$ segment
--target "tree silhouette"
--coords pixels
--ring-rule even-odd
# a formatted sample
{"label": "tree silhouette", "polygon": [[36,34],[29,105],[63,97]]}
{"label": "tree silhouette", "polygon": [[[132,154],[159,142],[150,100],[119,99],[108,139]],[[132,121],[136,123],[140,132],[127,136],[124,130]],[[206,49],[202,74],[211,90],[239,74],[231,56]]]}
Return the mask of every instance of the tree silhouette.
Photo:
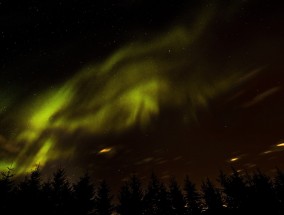
{"label": "tree silhouette", "polygon": [[142,215],[143,213],[143,192],[141,186],[141,182],[137,176],[133,175],[130,180],[130,200],[131,214],[134,215]]}
{"label": "tree silhouette", "polygon": [[117,210],[121,215],[142,215],[143,213],[143,193],[140,180],[137,176],[133,175],[128,181],[124,183],[124,184],[121,188],[119,196],[119,204]]}
{"label": "tree silhouette", "polygon": [[13,205],[14,191],[13,193],[14,183],[13,178],[14,176],[11,169],[9,169],[5,172],[1,172],[0,181],[0,213],[3,214],[11,214],[12,211],[13,213]]}
{"label": "tree silhouette", "polygon": [[211,181],[207,178],[208,179],[204,182],[202,184],[201,188],[205,206],[204,204],[205,213],[208,214],[224,214],[223,202],[222,199],[220,191],[216,188],[215,187]]}
{"label": "tree silhouette", "polygon": [[130,204],[131,195],[130,190],[129,183],[127,182],[125,182],[120,189],[119,195],[118,200],[119,198],[119,203],[117,207],[117,212],[122,215],[131,215]]}
{"label": "tree silhouette", "polygon": [[105,180],[102,180],[99,185],[97,192],[96,201],[95,211],[97,215],[111,215],[113,210],[112,199],[111,195],[110,194],[110,190]]}
{"label": "tree silhouette", "polygon": [[18,211],[16,211],[20,214],[21,213],[34,215],[38,214],[38,212],[42,207],[42,203],[43,203],[42,199],[41,186],[41,174],[38,166],[36,169],[32,171],[29,175],[25,177],[24,181],[22,181],[19,185],[17,189],[17,200],[18,208],[17,206]]}
{"label": "tree silhouette", "polygon": [[[171,180],[168,187],[163,183],[152,173],[147,189],[144,190],[138,177],[134,175],[126,182],[122,185],[118,199],[119,201],[115,212],[121,215],[212,215],[226,215],[259,214],[280,215],[284,214],[284,174],[278,169],[273,181],[271,178],[259,171],[252,174],[243,175],[233,169],[231,174],[227,174],[221,173],[217,181],[222,185],[221,189],[217,189],[209,179],[202,183],[200,193],[196,189],[194,184],[186,177],[184,182],[183,193],[178,183],[174,178]],[[10,214],[47,215],[111,215],[114,210],[110,189],[104,180],[100,182],[96,193],[92,182],[88,174],[84,175],[71,187],[63,169],[58,169],[53,175],[51,180],[43,181],[38,167],[22,180],[16,181],[10,169],[9,171],[0,173],[0,214],[6,215]]]}
{"label": "tree silhouette", "polygon": [[186,204],[186,214],[191,215],[200,215],[201,213],[201,197],[196,188],[194,184],[190,181],[188,176],[186,176],[184,183],[185,200]]}
{"label": "tree silhouette", "polygon": [[160,183],[157,177],[153,174],[151,176],[150,182],[149,182],[147,191],[145,195],[144,201],[145,207],[145,214],[153,215],[157,215],[159,214],[158,210],[160,198],[159,200],[160,184]]}
{"label": "tree silhouette", "polygon": [[171,206],[171,213],[174,215],[184,215],[186,210],[185,209],[186,204],[182,193],[180,188],[175,178],[172,178],[170,181],[169,190],[169,194]]}
{"label": "tree silhouette", "polygon": [[278,210],[279,214],[284,214],[284,173],[278,169],[277,168],[277,172],[274,181],[275,192],[278,200]]}
{"label": "tree silhouette", "polygon": [[153,174],[152,173],[151,177],[146,194],[145,195],[144,200],[145,214],[154,215],[166,215],[171,213],[171,203],[169,198],[169,194],[164,185],[164,184],[159,181],[157,177]]}
{"label": "tree silhouette", "polygon": [[74,214],[78,214],[83,215],[92,214],[94,210],[95,205],[95,201],[94,197],[95,193],[94,185],[91,183],[90,176],[86,174],[82,177],[81,177],[77,183],[73,185],[73,189],[74,207]]}
{"label": "tree silhouette", "polygon": [[49,215],[53,213],[54,205],[53,206],[54,200],[52,199],[53,195],[53,194],[51,182],[50,179],[42,184],[42,190],[41,188],[42,196],[42,202],[43,200],[41,211],[42,211],[41,214],[45,215]]}
{"label": "tree silhouette", "polygon": [[158,196],[158,214],[171,215],[173,211],[172,210],[172,206],[170,197],[170,193],[167,190],[166,186],[162,183],[160,183],[160,186]]}
{"label": "tree silhouette", "polygon": [[53,203],[52,214],[60,215],[71,214],[73,210],[72,206],[73,206],[72,192],[70,184],[65,174],[65,173],[64,169],[60,168],[54,173],[53,178],[51,182],[51,195]]}
{"label": "tree silhouette", "polygon": [[253,201],[252,204],[254,211],[254,213],[261,214],[276,214],[277,212],[277,205],[278,207],[276,196],[274,191],[273,188],[272,180],[266,175],[259,171],[257,171],[257,172],[253,174],[252,179],[251,185],[252,197]]}
{"label": "tree silhouette", "polygon": [[223,193],[224,191],[227,206],[231,212],[232,213],[241,214],[247,212],[251,212],[250,210],[251,204],[249,192],[249,189],[245,180],[235,169],[232,169],[232,173],[230,176],[226,175],[222,172],[221,173],[219,177],[219,181],[223,188]]}

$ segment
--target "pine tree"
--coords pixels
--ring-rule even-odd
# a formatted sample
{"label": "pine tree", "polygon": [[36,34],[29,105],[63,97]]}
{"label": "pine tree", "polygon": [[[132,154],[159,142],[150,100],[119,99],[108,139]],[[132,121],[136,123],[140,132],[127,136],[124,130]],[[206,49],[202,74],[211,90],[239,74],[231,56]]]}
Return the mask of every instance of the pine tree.
{"label": "pine tree", "polygon": [[145,208],[145,214],[150,215],[158,215],[159,213],[159,203],[160,199],[159,197],[160,187],[160,183],[157,177],[153,174],[152,173],[150,181],[148,185],[147,194],[146,192],[144,200]]}
{"label": "pine tree", "polygon": [[125,182],[121,189],[120,193],[119,198],[118,212],[122,215],[142,215],[143,213],[143,192],[141,186],[141,182],[137,176],[133,175],[130,179],[129,181]]}
{"label": "pine tree", "polygon": [[137,176],[133,175],[130,179],[129,188],[130,186],[130,211],[132,215],[142,215],[143,213],[143,192],[141,186],[141,182]]}
{"label": "pine tree", "polygon": [[184,183],[184,187],[186,206],[186,214],[191,215],[200,215],[201,213],[201,199],[200,195],[197,191],[195,185],[190,181],[188,176],[186,176]]}
{"label": "pine tree", "polygon": [[97,192],[96,200],[96,204],[95,211],[97,215],[111,215],[113,210],[112,199],[111,195],[110,194],[110,190],[105,180],[103,180],[99,185]]}
{"label": "pine tree", "polygon": [[173,211],[172,210],[172,206],[171,202],[170,193],[168,191],[166,186],[161,182],[160,183],[158,195],[158,205],[157,203],[158,209],[158,214],[161,215],[171,215]]}
{"label": "pine tree", "polygon": [[219,177],[219,181],[223,188],[223,191],[226,195],[226,201],[228,209],[235,213],[244,213],[250,211],[251,204],[250,199],[250,195],[247,183],[243,177],[234,169],[232,169],[233,171],[231,175],[229,176],[225,175],[222,171]]}
{"label": "pine tree", "polygon": [[206,214],[224,214],[223,205],[221,194],[219,190],[215,188],[215,187],[209,179],[206,180],[206,181],[202,183],[201,189],[203,194],[203,197],[205,205]]}
{"label": "pine tree", "polygon": [[275,177],[274,182],[275,191],[277,196],[278,202],[278,208],[279,214],[284,214],[284,173],[278,169],[277,168],[277,172]]}
{"label": "pine tree", "polygon": [[151,215],[167,215],[171,213],[171,203],[169,198],[169,194],[166,188],[163,183],[160,182],[157,177],[153,174],[151,176],[150,182],[149,182],[147,191],[144,198],[144,214]]}
{"label": "pine tree", "polygon": [[171,206],[171,211],[173,215],[184,215],[185,213],[185,201],[182,193],[179,186],[178,185],[176,180],[174,179],[176,178],[172,178],[170,182],[169,189],[170,198]]}
{"label": "pine tree", "polygon": [[257,172],[253,174],[252,181],[252,189],[253,195],[252,197],[254,201],[253,202],[254,213],[259,214],[276,214],[277,212],[277,208],[278,204],[275,192],[274,192],[272,183],[271,178],[259,171],[257,171]]}
{"label": "pine tree", "polygon": [[0,181],[0,213],[6,215],[6,214],[10,214],[14,212],[14,206],[13,208],[14,201],[13,203],[14,193],[14,182],[13,178],[14,176],[11,169],[9,169],[5,172],[1,172]]}
{"label": "pine tree", "polygon": [[130,191],[129,182],[125,182],[122,186],[120,190],[118,200],[119,198],[119,203],[117,207],[117,212],[121,215],[132,215],[131,212],[130,207],[131,195]]}
{"label": "pine tree", "polygon": [[54,207],[53,193],[51,181],[49,180],[48,180],[42,184],[42,190],[41,188],[42,198],[42,203],[41,214],[44,215],[49,215],[53,213]]}
{"label": "pine tree", "polygon": [[42,206],[42,202],[41,183],[41,174],[38,166],[36,169],[32,171],[29,175],[25,177],[24,181],[21,182],[18,187],[17,192],[17,198],[19,213],[34,215],[38,214],[38,211],[41,210]]}
{"label": "pine tree", "polygon": [[71,214],[73,210],[72,205],[73,207],[72,190],[70,184],[65,174],[65,173],[64,169],[60,168],[54,173],[53,178],[51,182],[51,195],[53,204],[52,205],[52,214],[60,215]]}
{"label": "pine tree", "polygon": [[95,203],[94,197],[95,193],[94,185],[92,184],[90,180],[90,176],[87,174],[86,174],[82,177],[81,177],[77,183],[73,185],[74,206],[74,214],[76,214],[85,215],[90,214],[94,211]]}

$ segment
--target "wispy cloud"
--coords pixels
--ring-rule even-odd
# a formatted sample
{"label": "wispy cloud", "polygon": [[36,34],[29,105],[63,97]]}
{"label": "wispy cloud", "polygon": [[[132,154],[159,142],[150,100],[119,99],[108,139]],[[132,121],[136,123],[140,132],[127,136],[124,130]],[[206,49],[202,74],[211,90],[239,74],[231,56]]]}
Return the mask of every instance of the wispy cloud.
{"label": "wispy cloud", "polygon": [[274,87],[260,94],[259,94],[252,99],[252,100],[247,102],[242,105],[243,108],[248,108],[253,106],[259,103],[276,93],[282,89],[281,87],[277,86],[278,87]]}

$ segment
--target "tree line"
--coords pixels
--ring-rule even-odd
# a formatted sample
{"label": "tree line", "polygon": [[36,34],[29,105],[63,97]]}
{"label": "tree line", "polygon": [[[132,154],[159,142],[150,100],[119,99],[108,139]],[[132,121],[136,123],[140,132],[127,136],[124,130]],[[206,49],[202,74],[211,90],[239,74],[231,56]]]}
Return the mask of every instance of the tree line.
{"label": "tree line", "polygon": [[175,178],[171,178],[168,183],[164,183],[156,176],[152,174],[147,186],[143,186],[140,178],[134,175],[122,184],[116,202],[108,184],[103,179],[95,186],[89,175],[86,174],[79,178],[77,182],[73,183],[69,181],[64,169],[60,168],[54,172],[50,180],[45,181],[42,179],[40,169],[36,168],[21,181],[17,181],[11,170],[5,172],[1,172],[0,181],[0,214],[7,215],[7,214],[48,215],[111,215],[115,214],[126,215],[205,215],[217,214],[219,215],[262,214],[278,215],[284,214],[284,173],[278,169],[275,175],[271,177],[259,171],[249,174],[242,174],[233,169],[231,174],[221,173],[214,184],[209,178],[202,182],[200,189],[197,189],[195,184],[187,176],[182,185],[179,185]]}

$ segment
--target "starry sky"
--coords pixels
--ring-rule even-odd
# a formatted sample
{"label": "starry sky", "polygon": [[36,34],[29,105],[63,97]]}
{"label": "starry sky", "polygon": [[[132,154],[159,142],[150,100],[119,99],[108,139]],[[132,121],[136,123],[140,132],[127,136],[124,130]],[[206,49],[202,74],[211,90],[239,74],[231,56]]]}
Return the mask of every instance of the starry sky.
{"label": "starry sky", "polygon": [[277,167],[284,169],[284,61],[284,11],[276,1],[263,0],[225,1],[218,0],[158,1],[143,0],[99,1],[83,0],[33,1],[0,1],[0,36],[1,40],[0,77],[0,167],[2,171],[10,167],[18,174],[23,174],[39,165],[47,175],[60,166],[64,167],[73,178],[88,170],[96,179],[105,178],[115,185],[133,173],[143,178],[154,172],[165,180],[174,175],[180,180],[187,174],[195,183],[207,177],[216,177],[221,169],[227,171],[233,166],[239,171],[250,171],[259,168],[270,174]]}

